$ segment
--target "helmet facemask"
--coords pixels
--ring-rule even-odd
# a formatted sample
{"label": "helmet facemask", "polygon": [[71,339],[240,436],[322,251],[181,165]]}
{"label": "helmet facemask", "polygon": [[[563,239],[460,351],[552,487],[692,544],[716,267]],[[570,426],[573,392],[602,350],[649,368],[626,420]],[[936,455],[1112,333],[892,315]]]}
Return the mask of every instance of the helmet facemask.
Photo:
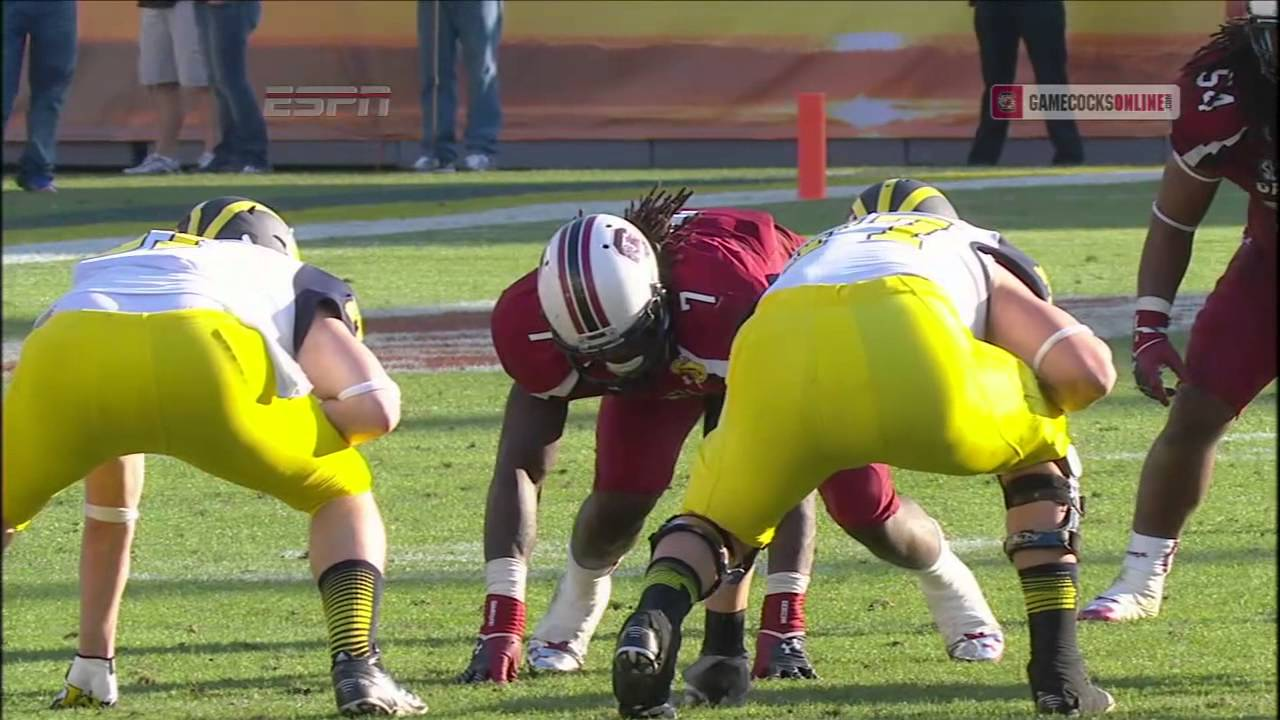
{"label": "helmet facemask", "polygon": [[1262,75],[1273,84],[1277,81],[1277,19],[1275,2],[1255,2],[1249,2],[1249,18],[1246,30],[1254,52],[1259,62]]}
{"label": "helmet facemask", "polygon": [[672,353],[669,334],[670,316],[667,308],[665,290],[655,285],[653,297],[631,326],[608,344],[587,350],[572,346],[552,330],[553,340],[581,376],[591,382],[602,384],[615,391],[641,384],[649,380],[653,371],[663,365]]}

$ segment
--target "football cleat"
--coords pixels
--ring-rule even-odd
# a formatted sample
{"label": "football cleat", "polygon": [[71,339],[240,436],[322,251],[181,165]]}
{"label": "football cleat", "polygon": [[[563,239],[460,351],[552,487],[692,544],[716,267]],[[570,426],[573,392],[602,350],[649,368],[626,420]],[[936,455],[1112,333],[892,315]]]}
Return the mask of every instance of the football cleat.
{"label": "football cleat", "polygon": [[807,654],[805,634],[801,633],[784,636],[771,631],[761,630],[757,636],[755,659],[751,675],[757,679],[814,679],[818,677]]}
{"label": "football cleat", "polygon": [[535,672],[576,672],[583,668],[590,641],[608,606],[612,584],[610,575],[601,576],[587,588],[577,589],[571,583],[567,572],[558,585],[550,606],[530,638],[526,658],[530,669]]}
{"label": "football cleat", "polygon": [[118,684],[113,659],[86,657],[76,654],[66,674],[64,686],[56,695],[50,709],[73,708],[104,708],[114,706],[118,699]]}
{"label": "football cleat", "polygon": [[531,672],[566,673],[582,671],[584,660],[573,647],[570,642],[548,642],[534,638],[530,640],[526,654],[526,661]]}
{"label": "football cleat", "polygon": [[354,657],[344,652],[339,653],[333,662],[332,675],[338,712],[346,716],[378,715],[391,716],[412,716],[426,714],[427,706],[419,697],[397,683],[382,665],[379,651],[375,650],[372,655],[361,657]]}
{"label": "football cleat", "polygon": [[679,629],[673,627],[664,613],[655,610],[635,611],[626,621],[618,636],[612,667],[612,686],[620,715],[625,718],[675,718],[675,710],[670,701],[670,693],[675,671],[675,664],[680,645]]}
{"label": "football cleat", "polygon": [[703,655],[682,674],[685,681],[684,702],[690,706],[707,705],[715,707],[735,707],[744,704],[750,684],[751,671],[749,662],[744,652],[742,656]]}
{"label": "football cleat", "polygon": [[1077,716],[1101,714],[1109,712],[1117,705],[1111,694],[1095,685],[1085,677],[1082,668],[1078,678],[1072,680],[1040,683],[1037,680],[1032,663],[1028,663],[1028,676],[1031,683],[1032,695],[1038,714]]}
{"label": "football cleat", "polygon": [[[1157,617],[1162,604],[1164,579],[1163,575],[1142,578],[1143,582],[1131,582],[1130,569],[1126,567],[1124,572],[1109,589],[1092,600],[1080,611],[1078,616],[1081,621],[1097,621],[1115,623],[1128,622]],[[1141,590],[1135,589],[1141,585]]]}
{"label": "football cleat", "polygon": [[515,681],[518,676],[522,642],[517,635],[506,633],[478,636],[469,665],[457,679],[458,683],[477,683],[492,681],[500,684]]}

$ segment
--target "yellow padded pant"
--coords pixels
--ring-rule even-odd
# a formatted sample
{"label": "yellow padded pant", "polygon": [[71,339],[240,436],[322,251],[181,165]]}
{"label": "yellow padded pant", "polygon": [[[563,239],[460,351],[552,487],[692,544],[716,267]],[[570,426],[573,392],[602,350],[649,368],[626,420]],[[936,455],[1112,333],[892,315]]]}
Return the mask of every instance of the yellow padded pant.
{"label": "yellow padded pant", "polygon": [[3,443],[3,512],[6,527],[26,525],[53,496],[108,459],[136,452],[170,455],[218,477],[274,496],[309,514],[335,498],[369,492],[372,482],[367,464],[330,423],[315,397],[281,399],[275,395],[274,370],[262,335],[226,312],[199,309],[152,313],[124,313],[86,310],[58,313],[26,339],[4,406]]}
{"label": "yellow padded pant", "polygon": [[915,276],[893,276],[851,284],[799,286],[769,293],[738,333],[731,352],[726,403],[719,425],[705,440],[696,459],[683,510],[710,519],[746,543],[766,546],[782,516],[836,471],[878,462],[901,468],[952,475],[1000,473],[1063,457],[1069,444],[1065,415],[1046,401],[1030,368],[1007,351],[976,339],[938,286]]}

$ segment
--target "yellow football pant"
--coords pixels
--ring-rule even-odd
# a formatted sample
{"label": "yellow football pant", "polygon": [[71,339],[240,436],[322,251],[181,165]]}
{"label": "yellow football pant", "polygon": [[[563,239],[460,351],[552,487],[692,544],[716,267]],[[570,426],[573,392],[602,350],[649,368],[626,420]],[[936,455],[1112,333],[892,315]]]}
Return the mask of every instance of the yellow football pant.
{"label": "yellow football pant", "polygon": [[226,312],[199,309],[154,313],[76,311],[57,314],[27,338],[4,405],[3,444],[3,514],[6,527],[23,526],[55,495],[109,458],[135,453],[171,455],[211,474],[276,497],[309,514],[335,498],[369,492],[372,480],[367,464],[330,423],[315,397],[283,399],[276,396],[274,370],[262,335]]}
{"label": "yellow football pant", "polygon": [[1031,369],[1007,351],[976,339],[938,286],[918,276],[895,276],[845,285],[804,286],[780,290],[765,297],[735,338],[731,353],[726,402],[719,425],[702,444],[685,498],[684,511],[708,518],[743,541],[759,546],[768,544],[781,517],[836,471],[878,462],[902,468],[952,475],[1000,473],[1065,456],[1069,441],[1064,414],[1046,402]]}

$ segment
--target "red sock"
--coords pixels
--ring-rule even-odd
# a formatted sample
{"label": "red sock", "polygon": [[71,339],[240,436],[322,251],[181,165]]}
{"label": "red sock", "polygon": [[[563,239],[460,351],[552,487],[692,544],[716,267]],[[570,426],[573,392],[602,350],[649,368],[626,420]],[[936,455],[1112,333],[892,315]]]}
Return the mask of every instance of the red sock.
{"label": "red sock", "polygon": [[524,602],[509,596],[497,594],[490,594],[486,596],[484,607],[484,618],[479,634],[486,637],[493,635],[500,634],[512,635],[518,639],[522,639],[525,628],[526,611]]}
{"label": "red sock", "polygon": [[806,627],[804,610],[805,594],[785,592],[766,595],[762,610],[760,630],[784,637],[804,634]]}

